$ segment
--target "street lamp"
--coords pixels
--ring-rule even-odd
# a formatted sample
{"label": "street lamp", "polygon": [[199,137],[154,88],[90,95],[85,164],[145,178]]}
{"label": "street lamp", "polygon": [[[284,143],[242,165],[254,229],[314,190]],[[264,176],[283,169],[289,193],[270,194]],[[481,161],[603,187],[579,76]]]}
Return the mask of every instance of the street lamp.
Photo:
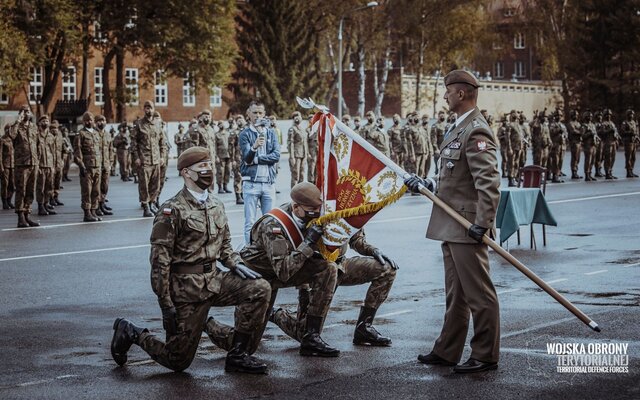
{"label": "street lamp", "polygon": [[338,41],[339,39],[339,55],[338,68],[339,66],[338,75],[338,119],[341,120],[342,118],[342,106],[343,102],[342,81],[343,48],[343,23],[348,14],[359,11],[378,6],[378,1],[371,1],[364,6],[353,9],[344,14],[341,18],[339,22]]}

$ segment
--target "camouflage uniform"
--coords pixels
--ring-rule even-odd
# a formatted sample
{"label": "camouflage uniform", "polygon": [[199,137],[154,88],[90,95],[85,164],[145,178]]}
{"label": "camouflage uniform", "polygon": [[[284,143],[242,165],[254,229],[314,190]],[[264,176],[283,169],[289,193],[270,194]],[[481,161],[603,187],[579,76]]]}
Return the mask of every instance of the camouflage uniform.
{"label": "camouflage uniform", "polygon": [[119,129],[118,133],[115,137],[113,143],[114,148],[115,146],[119,166],[121,179],[124,181],[129,181],[130,159],[129,149],[130,145],[130,141],[123,129]]}
{"label": "camouflage uniform", "polygon": [[[81,205],[82,210],[95,210],[99,207],[100,186],[102,167],[103,163],[100,133],[94,127],[91,131],[83,127],[75,138],[74,152],[75,156],[75,163],[80,167]],[[85,170],[84,177],[82,173],[83,168]]]}
{"label": "camouflage uniform", "polygon": [[215,134],[216,160],[216,167],[217,175],[216,179],[220,190],[227,193],[232,193],[226,188],[230,179],[231,169],[231,155],[229,150],[230,134],[227,129],[222,129]]}
{"label": "camouflage uniform", "polygon": [[48,205],[53,189],[53,175],[52,170],[54,166],[54,157],[55,137],[49,133],[49,128],[45,129],[39,129],[38,136],[39,165],[36,182],[36,200],[39,205]]}
{"label": "camouflage uniform", "polygon": [[[212,156],[216,154],[216,134],[214,130],[210,124],[205,125],[201,122],[195,127],[194,131],[197,135],[198,139],[197,146],[207,148]],[[215,162],[213,168],[213,172],[214,176],[217,176],[217,170]],[[211,190],[214,191],[215,181],[212,185]]]}
{"label": "camouflage uniform", "polygon": [[430,156],[430,144],[428,138],[428,131],[425,130],[423,126],[416,124],[413,128],[411,132],[412,133],[411,138],[413,153],[416,161],[416,174],[421,177],[425,177],[429,170],[426,170],[427,164],[427,160]]}
{"label": "camouflage uniform", "polygon": [[512,119],[507,128],[508,135],[506,143],[508,160],[507,162],[508,168],[509,186],[517,186],[516,182],[519,178],[519,166],[523,144],[523,133],[515,115],[512,115]]}
{"label": "camouflage uniform", "polygon": [[519,120],[520,126],[523,136],[522,149],[520,153],[520,157],[519,166],[521,168],[525,166],[526,164],[528,153],[529,145],[531,142],[531,129],[528,123],[524,124],[525,120],[522,116]]}
{"label": "camouflage uniform", "polygon": [[603,143],[603,154],[604,170],[606,179],[618,179],[613,174],[613,168],[617,151],[618,141],[620,138],[616,126],[610,119],[610,110],[607,110],[609,113],[607,118],[607,112],[605,112],[605,121],[602,122],[599,135]]}
{"label": "camouflage uniform", "polygon": [[[537,130],[538,135],[534,134],[532,138],[533,158],[533,163],[547,169],[547,165],[549,156],[549,150],[551,143],[550,133],[548,121],[542,119]],[[543,116],[542,118],[547,118]]]}
{"label": "camouflage uniform", "polygon": [[[284,230],[276,219],[267,214],[255,223],[251,231],[251,242],[241,250],[242,259],[248,267],[261,274],[271,285],[271,301],[268,309],[272,308],[279,288],[292,287],[310,284],[311,292],[307,315],[325,318],[330,306],[337,280],[337,268],[335,263],[331,263],[320,256],[316,256],[313,248],[303,242],[297,248],[283,235]],[[213,342],[221,348],[226,349],[230,348],[233,328],[211,319],[207,323],[205,330]],[[255,341],[251,347],[253,352],[258,345],[260,338],[268,321],[265,317],[262,326],[254,337]],[[280,207],[286,212],[291,214],[293,206],[289,203]]]}
{"label": "camouflage uniform", "polygon": [[100,195],[99,202],[104,203],[109,189],[109,182],[112,164],[111,162],[114,153],[113,142],[111,136],[111,134],[104,130],[98,130],[100,137],[100,144],[102,155],[100,190]]}
{"label": "camouflage uniform", "polygon": [[596,125],[591,120],[591,116],[589,112],[589,116],[584,118],[585,122],[582,123],[581,128],[582,146],[585,158],[584,165],[585,181],[591,181],[596,179],[592,175],[592,170],[594,166],[596,146],[600,140],[597,134]]}
{"label": "camouflage uniform", "polygon": [[628,111],[627,120],[623,121],[621,125],[621,135],[624,146],[625,154],[625,168],[627,172],[627,178],[638,177],[634,172],[637,144],[640,143],[640,137],[638,133],[638,127],[637,123],[634,119],[635,114],[631,111]]}
{"label": "camouflage uniform", "polygon": [[139,159],[138,177],[139,201],[142,203],[149,203],[156,202],[159,196],[160,182],[160,166],[164,163],[166,150],[165,141],[165,136],[160,125],[153,120],[148,120],[146,117],[136,120],[131,136],[131,153],[133,162]]}
{"label": "camouflage uniform", "polygon": [[[377,310],[387,298],[396,276],[396,270],[387,262],[382,264],[372,257],[377,248],[367,243],[362,229],[351,238],[349,243],[344,245],[340,250],[340,256],[337,260],[338,275],[336,286],[353,286],[371,283],[364,299],[364,307],[372,308]],[[285,310],[278,310],[273,317],[274,323],[280,327],[287,335],[299,342],[304,334],[304,322],[307,312],[299,309],[297,315]],[[345,255],[349,247],[364,257],[359,256],[346,258]]]}
{"label": "camouflage uniform", "polygon": [[306,129],[307,147],[308,154],[307,163],[307,173],[308,181],[312,183],[316,183],[316,165],[318,154],[318,137],[317,132],[313,133],[311,127],[311,123],[309,120],[309,125]]}
{"label": "camouflage uniform", "polygon": [[174,142],[177,148],[177,156],[179,157],[181,153],[185,150],[185,140],[184,135],[183,128],[181,125],[176,133],[175,132],[174,138]]}
{"label": "camouflage uniform", "polygon": [[595,173],[595,177],[604,177],[603,171],[604,151],[604,136],[599,136],[602,134],[603,120],[603,116],[601,111],[596,111],[595,116],[596,122],[595,120],[596,131],[601,140],[594,145],[595,149],[594,160]]}
{"label": "camouflage uniform", "polygon": [[433,155],[434,159],[435,169],[434,173],[437,175],[439,173],[438,162],[440,157],[439,148],[444,138],[445,130],[446,123],[444,119],[439,120],[435,122],[431,128],[430,134],[430,138],[433,149]]}
{"label": "camouflage uniform", "polygon": [[563,157],[566,146],[567,134],[566,128],[560,120],[560,116],[554,116],[554,120],[550,125],[550,136],[552,144],[549,156],[549,170],[552,180],[557,183],[561,182]]}
{"label": "camouflage uniform", "polygon": [[299,124],[294,124],[288,131],[287,142],[289,154],[289,163],[291,174],[291,187],[304,180],[304,162],[307,156],[307,149],[305,144],[306,140],[305,132]]}
{"label": "camouflage uniform", "polygon": [[501,125],[498,129],[497,138],[499,142],[501,157],[501,177],[508,177],[510,173],[509,168],[509,159],[508,150],[509,146],[508,137],[509,139],[510,126],[506,118],[501,121]]}
{"label": "camouflage uniform", "polygon": [[15,186],[16,190],[15,197],[15,212],[31,214],[31,205],[34,199],[37,173],[38,167],[38,133],[35,125],[30,122],[24,123],[17,121],[11,127],[9,133],[13,145],[15,166],[14,171]]}
{"label": "camouflage uniform", "polygon": [[240,166],[242,159],[242,155],[240,150],[239,141],[239,134],[242,128],[236,126],[236,129],[232,129],[230,133],[229,140],[229,145],[230,157],[232,164],[233,179],[234,193],[236,194],[237,200],[242,193],[242,177],[240,171]]}
{"label": "camouflage uniform", "polygon": [[[55,129],[54,140],[54,151],[53,194],[53,199],[58,203],[58,198],[60,193],[63,174],[64,163],[66,153],[70,150],[66,147],[66,143],[59,129]],[[52,134],[54,131],[52,128]]]}
{"label": "camouflage uniform", "polygon": [[580,179],[580,176],[578,174],[578,165],[579,165],[582,143],[582,130],[581,123],[577,119],[577,114],[574,110],[571,115],[571,121],[568,123],[567,128],[571,155],[570,166],[572,173],[572,179]]}
{"label": "camouflage uniform", "polygon": [[63,179],[63,181],[72,181],[68,176],[68,172],[73,158],[74,149],[73,148],[72,143],[68,135],[66,128],[65,127],[62,131],[65,152],[64,156]]}
{"label": "camouflage uniform", "polygon": [[3,209],[8,209],[12,208],[11,200],[15,192],[14,170],[15,166],[14,158],[13,143],[8,133],[0,138],[0,190],[3,203]]}
{"label": "camouflage uniform", "polygon": [[404,165],[406,156],[406,149],[404,139],[401,128],[398,121],[398,124],[394,124],[392,127],[388,129],[387,134],[389,139],[391,155],[391,159],[397,164],[402,167]]}
{"label": "camouflage uniform", "polygon": [[223,203],[210,195],[205,203],[199,203],[185,187],[177,195],[161,205],[161,212],[156,215],[151,236],[151,284],[161,308],[176,307],[177,333],[168,337],[166,343],[146,330],[141,334],[137,344],[158,363],[173,370],[180,371],[188,367],[195,356],[210,307],[235,306],[235,331],[254,336],[259,341],[260,325],[264,318],[271,292],[269,284],[262,279],[244,280],[231,271],[224,272],[216,268],[215,264],[217,260],[230,269],[242,261],[231,245],[231,238]]}
{"label": "camouflage uniform", "polygon": [[384,132],[380,126],[381,125],[377,125],[368,131],[366,140],[371,144],[378,150],[387,156],[390,156],[389,149],[388,139]]}
{"label": "camouflage uniform", "polygon": [[402,135],[404,143],[404,148],[406,151],[404,158],[404,169],[409,173],[415,173],[416,169],[415,159],[415,155],[413,151],[413,145],[411,139],[413,135],[414,125],[411,120],[412,116],[408,115],[406,124],[402,127]]}

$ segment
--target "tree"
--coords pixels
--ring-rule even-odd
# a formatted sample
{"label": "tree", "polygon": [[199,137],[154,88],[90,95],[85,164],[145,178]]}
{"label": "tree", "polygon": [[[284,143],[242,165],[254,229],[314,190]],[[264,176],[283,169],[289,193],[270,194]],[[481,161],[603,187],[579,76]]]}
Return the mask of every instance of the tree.
{"label": "tree", "polygon": [[236,64],[235,80],[239,83],[235,86],[237,101],[244,102],[249,98],[251,89],[255,90],[254,94],[264,102],[268,110],[279,115],[289,115],[296,107],[295,96],[321,98],[327,88],[322,75],[319,54],[321,43],[319,34],[314,23],[310,23],[307,14],[310,5],[294,0],[247,1],[241,8],[237,20],[237,40],[241,55]]}
{"label": "tree", "polygon": [[23,88],[25,82],[29,80],[29,66],[33,64],[33,55],[29,50],[27,43],[27,38],[25,34],[15,26],[14,13],[16,9],[16,1],[12,0],[6,0],[0,7],[0,91],[6,93],[14,93]]}

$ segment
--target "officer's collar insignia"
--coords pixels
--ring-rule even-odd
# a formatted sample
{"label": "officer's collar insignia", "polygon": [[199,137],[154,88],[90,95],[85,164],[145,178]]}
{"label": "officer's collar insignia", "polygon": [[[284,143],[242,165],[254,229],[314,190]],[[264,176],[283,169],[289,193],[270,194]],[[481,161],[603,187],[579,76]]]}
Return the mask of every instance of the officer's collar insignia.
{"label": "officer's collar insignia", "polygon": [[474,119],[472,122],[472,127],[475,128],[479,127],[480,125],[480,123],[476,120]]}
{"label": "officer's collar insignia", "polygon": [[477,149],[478,151],[482,151],[486,150],[487,146],[487,145],[486,141],[482,140],[478,140],[476,143]]}
{"label": "officer's collar insignia", "polygon": [[451,149],[460,149],[461,147],[461,142],[456,140],[456,141],[451,142],[447,147]]}

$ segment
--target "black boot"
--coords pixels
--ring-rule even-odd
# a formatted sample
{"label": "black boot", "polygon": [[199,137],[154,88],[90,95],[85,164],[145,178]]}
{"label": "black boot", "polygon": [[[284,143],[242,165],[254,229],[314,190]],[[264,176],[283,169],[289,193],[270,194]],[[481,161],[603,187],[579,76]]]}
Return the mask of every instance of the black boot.
{"label": "black boot", "polygon": [[331,347],[325,342],[324,342],[320,336],[320,330],[322,323],[322,317],[308,315],[306,321],[306,334],[302,337],[300,349],[300,355],[304,356],[339,357],[340,352],[339,350]]}
{"label": "black boot", "polygon": [[60,201],[59,200],[57,196],[54,199],[55,202],[57,206],[65,206],[63,205],[65,204]]}
{"label": "black boot", "polygon": [[517,183],[515,179],[510,177],[508,180],[508,187],[517,187]]}
{"label": "black boot", "polygon": [[6,198],[2,198],[2,208],[3,210],[7,210],[10,209]]}
{"label": "black boot", "polygon": [[384,346],[391,346],[391,339],[383,336],[373,327],[372,323],[377,310],[369,307],[361,307],[360,313],[354,334],[353,343],[357,345]]}
{"label": "black boot", "polygon": [[8,197],[6,200],[8,205],[10,209],[15,209],[15,207],[11,200],[11,197]]}
{"label": "black boot", "polygon": [[99,209],[102,211],[103,215],[113,215],[113,212],[109,211],[112,208],[107,208],[107,207],[104,202],[100,202],[102,203],[99,203]]}
{"label": "black boot", "polygon": [[[106,198],[104,202],[102,202],[102,207],[104,213],[105,210],[109,211],[112,211],[112,208],[106,204],[108,202],[108,198],[107,200]],[[105,215],[112,215],[110,214],[106,214],[105,212]]]}
{"label": "black boot", "polygon": [[97,221],[102,221],[102,218],[99,217],[97,213],[97,209],[91,209],[90,212],[93,217],[96,218]]}
{"label": "black boot", "polygon": [[597,168],[599,169],[596,169],[595,177],[605,177],[605,175],[603,173],[601,168]]}
{"label": "black boot", "polygon": [[244,202],[240,194],[238,193],[235,194],[236,198],[236,203],[237,205],[241,205],[245,203]]}
{"label": "black boot", "polygon": [[49,214],[49,213],[45,207],[44,207],[43,203],[38,203],[38,215],[43,216],[48,216]]}
{"label": "black boot", "polygon": [[55,208],[56,204],[57,205],[54,198],[52,196],[48,203],[50,207]]}
{"label": "black boot", "polygon": [[34,221],[29,218],[29,214],[30,213],[26,212],[24,213],[23,213],[25,220],[30,227],[35,227],[40,226],[40,223]]}
{"label": "black boot", "polygon": [[571,179],[577,180],[575,179],[581,179],[582,177],[576,172],[572,172],[572,174]]}
{"label": "black boot", "polygon": [[17,226],[18,228],[29,227],[29,225],[26,220],[25,217],[25,213],[21,212],[19,212],[18,215],[18,221]]}
{"label": "black boot", "polygon": [[117,318],[114,323],[113,327],[114,331],[113,337],[111,343],[111,353],[114,360],[117,364],[121,366],[125,364],[127,360],[127,353],[132,344],[139,344],[140,336],[143,332],[148,332],[148,330],[143,328],[138,327],[126,319],[121,318]]}
{"label": "black boot", "polygon": [[92,215],[91,210],[87,209],[85,209],[84,212],[84,217],[83,222],[96,222],[98,221],[97,218]]}
{"label": "black boot", "polygon": [[231,193],[233,192],[229,190],[227,186],[228,185],[224,185],[223,189],[225,193]]}
{"label": "black boot", "polygon": [[98,217],[104,216],[104,214],[101,209],[100,204],[97,209],[93,210],[92,211],[93,214]]}
{"label": "black boot", "polygon": [[225,194],[225,192],[222,186],[223,185],[218,185],[219,187],[218,194]]}
{"label": "black boot", "polygon": [[46,209],[50,216],[51,215],[55,215],[58,214],[54,211],[54,207],[50,205],[50,202],[45,202],[44,204],[44,208]]}
{"label": "black boot", "polygon": [[154,215],[150,210],[149,206],[147,203],[143,203],[143,217],[153,217]]}
{"label": "black boot", "polygon": [[247,350],[251,339],[251,334],[241,333],[237,331],[234,331],[232,348],[228,353],[225,362],[225,371],[230,372],[241,372],[253,374],[267,374],[267,365],[256,358],[248,354]]}

